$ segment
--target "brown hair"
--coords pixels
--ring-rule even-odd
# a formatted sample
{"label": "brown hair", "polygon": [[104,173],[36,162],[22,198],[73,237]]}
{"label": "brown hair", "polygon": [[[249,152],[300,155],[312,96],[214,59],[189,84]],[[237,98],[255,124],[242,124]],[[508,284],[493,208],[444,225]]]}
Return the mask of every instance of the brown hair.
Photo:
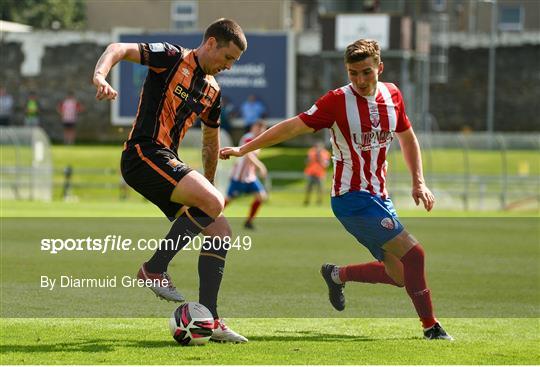
{"label": "brown hair", "polygon": [[205,43],[210,37],[214,37],[218,43],[218,47],[223,47],[228,46],[229,42],[233,42],[241,51],[245,51],[247,47],[247,42],[244,33],[239,24],[234,21],[229,19],[221,18],[209,25],[205,32],[203,40]]}
{"label": "brown hair", "polygon": [[379,64],[381,60],[380,53],[380,49],[378,43],[374,40],[364,39],[360,39],[349,45],[346,49],[344,57],[346,63],[353,63],[361,61],[369,57],[373,57],[376,63]]}

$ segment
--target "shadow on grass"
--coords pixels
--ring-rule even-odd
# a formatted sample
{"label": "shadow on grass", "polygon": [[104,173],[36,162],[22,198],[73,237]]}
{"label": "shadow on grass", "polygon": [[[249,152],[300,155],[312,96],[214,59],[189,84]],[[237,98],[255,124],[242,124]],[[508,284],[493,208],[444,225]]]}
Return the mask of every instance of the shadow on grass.
{"label": "shadow on grass", "polygon": [[48,344],[37,342],[31,345],[8,345],[4,344],[0,345],[0,354],[15,353],[29,353],[80,352],[91,353],[112,352],[118,349],[126,348],[157,348],[176,347],[178,344],[173,340],[154,341],[142,340],[138,341],[132,340],[110,339],[91,339],[78,341]]}
{"label": "shadow on grass", "polygon": [[[140,340],[102,339],[92,339],[86,340],[49,344],[42,343],[37,340],[35,344],[27,345],[22,345],[4,344],[0,345],[0,354],[4,355],[10,353],[54,353],[77,352],[94,353],[113,352],[118,349],[129,348],[163,348],[178,347],[178,344],[172,340],[162,340],[158,341]],[[345,341],[362,342],[377,342],[389,340],[414,340],[419,339],[414,337],[406,338],[371,338],[359,335],[353,335],[322,333],[310,331],[300,331],[293,335],[255,336],[248,336],[249,340],[253,342],[316,342],[341,342]],[[285,334],[290,332],[284,331],[276,332]]]}
{"label": "shadow on grass", "polygon": [[372,338],[360,335],[340,334],[323,333],[312,331],[298,331],[294,333],[299,335],[286,335],[289,331],[277,331],[278,334],[283,333],[284,335],[263,336],[248,336],[250,341],[291,341],[324,342],[341,342],[345,341],[364,342],[378,342],[388,340],[416,340],[416,337],[402,338],[398,337],[390,338]]}

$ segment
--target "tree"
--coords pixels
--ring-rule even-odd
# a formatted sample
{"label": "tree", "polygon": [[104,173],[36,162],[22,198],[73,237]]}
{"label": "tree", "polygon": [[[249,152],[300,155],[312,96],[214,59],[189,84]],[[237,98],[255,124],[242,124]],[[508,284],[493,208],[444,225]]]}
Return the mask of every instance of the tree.
{"label": "tree", "polygon": [[85,25],[85,10],[83,0],[0,0],[1,19],[8,21],[16,22],[26,24],[38,29],[82,29]]}

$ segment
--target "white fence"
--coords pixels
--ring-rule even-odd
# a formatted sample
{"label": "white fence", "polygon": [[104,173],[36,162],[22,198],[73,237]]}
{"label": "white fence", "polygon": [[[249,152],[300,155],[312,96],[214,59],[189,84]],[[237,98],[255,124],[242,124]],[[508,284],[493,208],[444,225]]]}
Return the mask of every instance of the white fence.
{"label": "white fence", "polygon": [[[471,133],[467,134],[453,133],[433,133],[431,134],[417,134],[422,149],[424,172],[428,185],[434,192],[437,198],[437,207],[445,209],[484,210],[540,209],[540,133],[519,134],[507,133],[503,134]],[[401,209],[414,207],[414,203],[410,195],[411,189],[411,179],[402,157],[398,143],[394,142],[388,156],[389,165],[388,176],[388,187],[391,196]],[[270,172],[270,178],[274,180],[300,180],[303,176],[301,172]],[[274,190],[281,189],[273,185]],[[303,189],[296,187],[299,192]]]}
{"label": "white fence", "polygon": [[0,127],[0,199],[11,199],[52,200],[52,162],[49,139],[43,130],[38,127]]}

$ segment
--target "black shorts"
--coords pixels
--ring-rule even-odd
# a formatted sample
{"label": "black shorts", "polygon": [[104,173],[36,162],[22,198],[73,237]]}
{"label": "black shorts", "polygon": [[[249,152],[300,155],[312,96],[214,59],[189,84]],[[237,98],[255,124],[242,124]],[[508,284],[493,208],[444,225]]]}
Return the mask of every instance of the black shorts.
{"label": "black shorts", "polygon": [[122,154],[121,163],[121,172],[123,177],[127,184],[161,209],[164,214],[172,221],[180,209],[184,205],[170,201],[171,195],[178,182],[192,170],[190,167],[179,159],[176,153],[169,149],[151,142],[140,143],[128,145]]}

